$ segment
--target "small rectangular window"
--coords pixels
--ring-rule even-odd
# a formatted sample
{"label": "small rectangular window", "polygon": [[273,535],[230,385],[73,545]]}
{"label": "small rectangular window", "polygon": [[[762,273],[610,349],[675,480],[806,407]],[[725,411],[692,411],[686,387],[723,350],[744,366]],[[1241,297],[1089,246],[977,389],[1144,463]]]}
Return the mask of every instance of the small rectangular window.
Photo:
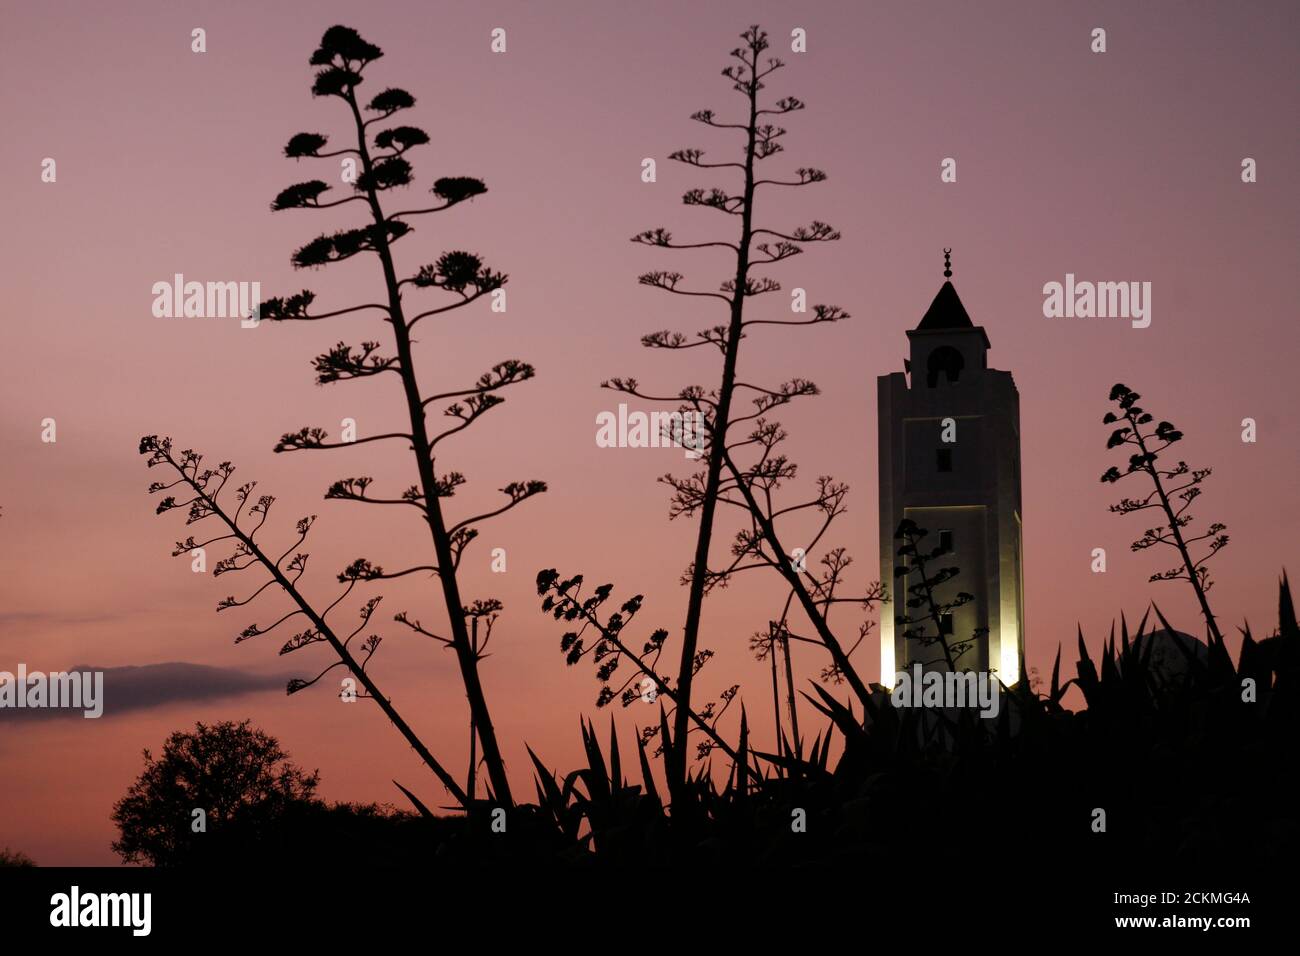
{"label": "small rectangular window", "polygon": [[941,634],[948,636],[953,634],[953,615],[949,612],[940,615],[940,630]]}
{"label": "small rectangular window", "polygon": [[940,472],[952,472],[953,458],[951,449],[942,448],[937,450],[937,470]]}
{"label": "small rectangular window", "polygon": [[938,541],[940,550],[945,553],[951,553],[953,550],[953,531],[944,529],[939,531],[939,536]]}

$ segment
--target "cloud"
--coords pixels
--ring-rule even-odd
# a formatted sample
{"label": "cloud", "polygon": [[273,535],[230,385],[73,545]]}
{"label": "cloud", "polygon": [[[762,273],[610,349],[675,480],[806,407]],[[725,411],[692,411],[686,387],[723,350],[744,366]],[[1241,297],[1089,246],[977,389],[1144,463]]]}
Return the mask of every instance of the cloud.
{"label": "cloud", "polygon": [[127,614],[118,612],[74,613],[38,611],[10,611],[0,613],[0,631],[18,630],[36,626],[75,626],[87,624],[99,624],[117,621],[126,618]]}
{"label": "cloud", "polygon": [[[103,718],[191,701],[204,701],[245,695],[274,689],[283,692],[287,676],[254,674],[235,669],[182,662],[169,662],[156,664],[104,668],[82,665],[67,668],[67,672],[103,671]],[[0,722],[22,719],[83,718],[82,710],[43,708],[21,709],[0,707]]]}

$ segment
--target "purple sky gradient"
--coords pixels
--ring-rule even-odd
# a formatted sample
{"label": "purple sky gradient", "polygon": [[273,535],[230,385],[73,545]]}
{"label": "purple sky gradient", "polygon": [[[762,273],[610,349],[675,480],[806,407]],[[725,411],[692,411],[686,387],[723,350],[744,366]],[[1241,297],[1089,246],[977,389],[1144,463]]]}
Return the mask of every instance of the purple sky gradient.
{"label": "purple sky gradient", "polygon": [[[357,223],[355,209],[271,214],[267,204],[286,184],[339,175],[335,160],[292,162],[279,154],[293,132],[348,133],[338,101],[311,99],[308,57],[327,26],[345,22],[385,50],[363,89],[403,86],[418,102],[401,120],[426,129],[434,142],[411,153],[419,197],[438,175],[478,175],[491,191],[444,216],[427,217],[395,248],[407,273],[448,249],[473,249],[510,276],[506,315],[483,308],[420,331],[416,357],[426,387],[462,385],[506,357],[531,361],[539,372],[438,460],[471,480],[453,502],[457,516],[484,510],[507,480],[545,478],[552,491],[487,527],[463,566],[464,594],[506,602],[484,678],[510,771],[531,792],[525,740],[553,766],[574,764],[598,688],[589,667],[565,668],[556,624],[539,614],[533,576],[546,566],[647,596],[642,621],[680,635],[694,523],[667,520],[667,494],[656,475],[688,470],[680,451],[597,449],[594,416],[619,402],[599,381],[630,374],[658,392],[717,380],[714,355],[644,351],[639,336],[663,327],[689,332],[722,321],[716,308],[637,286],[639,272],[675,268],[698,289],[727,277],[723,256],[644,249],[627,237],[662,224],[684,240],[734,238],[721,216],[679,204],[686,188],[725,182],[665,160],[671,150],[692,145],[731,159],[735,140],[687,119],[705,106],[730,116],[739,99],[718,74],[743,27],[761,22],[786,62],[767,92],[805,99],[773,168],[823,167],[829,182],[771,198],[758,219],[776,227],[827,219],[845,234],[771,273],[853,313],[851,321],[807,330],[760,328],[744,344],[746,380],[814,379],[824,393],[782,413],[805,493],[820,473],[853,486],[832,542],[849,547],[859,583],[877,578],[875,376],[902,368],[906,338],[942,282],[942,247],[953,247],[954,282],[972,318],[989,332],[991,365],[1012,371],[1021,394],[1028,661],[1043,672],[1080,623],[1094,648],[1122,610],[1135,620],[1153,598],[1182,630],[1202,632],[1187,585],[1146,583],[1169,559],[1127,550],[1146,523],[1108,514],[1107,390],[1122,380],[1187,434],[1179,455],[1215,470],[1194,513],[1227,524],[1233,543],[1213,563],[1212,603],[1226,630],[1274,627],[1277,574],[1296,558],[1297,176],[1298,7],[1291,3],[994,3],[374,3],[255,3],[11,4],[6,11],[0,81],[5,356],[0,426],[0,670],[192,662],[265,674],[312,673],[329,659],[277,658],[278,633],[235,647],[232,636],[272,611],[212,613],[232,582],[199,577],[167,552],[186,532],[178,515],[155,519],[137,443],[143,433],[169,434],[279,495],[277,532],[287,548],[294,518],[316,513],[310,594],[333,594],[332,573],[359,555],[393,568],[427,561],[427,537],[401,513],[320,499],[331,480],[366,473],[392,493],[413,482],[409,452],[372,445],[326,454],[272,455],[281,432],[356,418],[364,435],[403,425],[396,379],[315,387],[309,360],[337,341],[388,337],[377,319],[239,329],[236,320],[153,318],[151,285],[181,271],[188,279],[261,281],[264,296],[313,288],[323,308],[372,301],[382,293],[374,257],[295,274],[288,255],[315,235]],[[133,712],[115,719],[0,723],[0,839],[46,864],[111,863],[109,809],[140,769],[139,750],[196,721],[251,717],[308,767],[320,767],[329,798],[402,802],[391,777],[437,803],[442,791],[372,704],[343,705],[316,687],[289,700],[274,691]],[[390,623],[398,609],[433,621],[439,604],[425,581],[384,588],[375,675],[436,753],[457,769],[467,760],[467,716],[453,658]],[[706,695],[739,681],[757,734],[770,733],[768,671],[746,649],[784,597],[774,577],[752,573],[707,602],[704,644],[718,653],[700,677]],[[1043,283],[1078,279],[1153,283],[1153,323],[1042,317]],[[875,641],[857,652],[865,677],[877,680]],[[787,54],[792,27],[808,30],[808,53]],[[508,574],[489,573],[489,551],[507,548]],[[1089,573],[1092,548],[1107,548],[1109,573]],[[489,30],[508,30],[508,53],[489,53]],[[805,650],[795,662],[806,679],[825,663]],[[958,183],[939,183],[942,158],[957,158]],[[643,157],[658,158],[658,183],[639,181]],[[190,53],[191,28],[206,28],[208,53]],[[1240,182],[1242,157],[1258,160],[1259,182]],[[1106,28],[1109,52],[1090,53],[1089,32]],[[1259,443],[1241,443],[1242,418],[1258,420]],[[44,417],[58,420],[58,444],[39,441]],[[40,182],[42,158],[57,159],[58,183]],[[629,747],[636,710],[616,714]],[[789,301],[784,294],[754,304],[775,314]]]}

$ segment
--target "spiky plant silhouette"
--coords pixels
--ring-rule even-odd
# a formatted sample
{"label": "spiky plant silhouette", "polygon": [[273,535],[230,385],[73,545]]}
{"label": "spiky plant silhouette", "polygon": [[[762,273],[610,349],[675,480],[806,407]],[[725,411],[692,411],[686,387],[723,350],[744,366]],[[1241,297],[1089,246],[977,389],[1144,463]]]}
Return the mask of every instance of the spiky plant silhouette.
{"label": "spiky plant silhouette", "polygon": [[[803,166],[787,177],[763,175],[759,166],[782,151],[786,131],[771,120],[803,109],[805,104],[792,96],[765,103],[760,95],[772,74],[784,65],[778,58],[766,56],[768,35],[756,25],[741,33],[742,44],[731,51],[732,63],[721,72],[743,103],[741,115],[733,122],[706,108],[691,118],[724,134],[739,133],[743,143],[738,159],[712,163],[698,147],[671,152],[670,159],[699,169],[736,174],[741,182],[734,192],[715,187],[690,189],[682,198],[685,205],[713,210],[732,219],[735,238],[681,242],[662,226],[637,234],[632,241],[667,250],[723,249],[732,257],[734,268],[714,291],[684,287],[679,271],[655,271],[642,274],[640,283],[676,296],[720,303],[728,318],[691,336],[665,329],[642,337],[647,348],[677,351],[702,347],[717,349],[722,362],[716,387],[689,386],[670,396],[646,392],[634,378],[611,378],[603,386],[649,401],[677,403],[680,411],[699,416],[705,425],[699,449],[702,471],[685,478],[663,477],[674,491],[671,515],[699,518],[692,562],[684,575],[688,603],[673,689],[677,701],[671,719],[673,737],[665,761],[669,790],[674,796],[686,782],[694,682],[702,656],[712,652],[700,647],[703,601],[710,588],[747,566],[774,566],[785,576],[796,599],[815,622],[819,614],[814,588],[792,564],[775,526],[781,513],[766,495],[777,485],[793,477],[794,467],[782,457],[763,455],[754,466],[739,465],[731,455],[748,446],[769,449],[782,437],[778,426],[763,418],[771,409],[817,391],[812,383],[798,378],[770,388],[739,378],[740,342],[759,325],[811,325],[839,321],[848,315],[836,305],[815,305],[808,319],[748,318],[750,300],[780,291],[779,282],[759,272],[802,253],[805,244],[837,240],[840,233],[821,220],[795,228],[768,228],[757,219],[758,196],[766,189],[810,186],[826,179],[824,171]],[[719,506],[728,503],[747,509],[752,530],[732,548],[737,560],[721,572],[711,569],[710,559]],[[817,625],[818,634],[831,654],[835,666],[863,697],[868,692],[830,628]],[[810,507],[820,507],[833,517],[841,494],[833,482]],[[756,434],[733,443],[732,429],[749,421]],[[754,413],[741,415],[736,410],[745,395],[753,398]]]}
{"label": "spiky plant silhouette", "polygon": [[[949,599],[940,594],[943,587],[961,574],[956,566],[935,567],[935,563],[949,553],[941,546],[926,550],[922,545],[929,532],[910,519],[903,519],[893,537],[901,543],[897,552],[902,561],[895,569],[895,577],[906,584],[905,612],[896,615],[895,621],[902,629],[900,635],[925,650],[938,645],[941,657],[918,662],[926,666],[942,661],[950,672],[956,672],[961,659],[988,628],[977,628],[969,639],[956,639],[951,626],[952,613],[975,599],[969,592],[959,591]],[[1014,683],[1019,675],[1003,675],[1006,684]]]}
{"label": "spiky plant silhouette", "polygon": [[[1108,438],[1107,449],[1128,446],[1134,448],[1124,471],[1112,466],[1101,477],[1102,483],[1116,483],[1133,475],[1146,475],[1153,489],[1141,498],[1123,498],[1109,510],[1122,515],[1158,508],[1167,523],[1146,530],[1130,547],[1135,553],[1160,545],[1175,548],[1181,561],[1179,565],[1151,576],[1150,581],[1186,579],[1192,587],[1209,631],[1220,641],[1222,636],[1207,599],[1212,583],[1206,563],[1227,544],[1226,525],[1215,521],[1200,535],[1188,536],[1183,531],[1194,519],[1187,511],[1202,492],[1199,485],[1212,473],[1210,468],[1190,469],[1186,462],[1181,460],[1172,468],[1158,467],[1157,463],[1162,453],[1184,437],[1169,421],[1159,421],[1153,429],[1145,429],[1155,418],[1136,403],[1142,396],[1122,384],[1117,384],[1111,389],[1110,400],[1118,405],[1120,415],[1109,411],[1102,420],[1105,425],[1119,424]],[[1199,557],[1193,556],[1193,546],[1208,541],[1205,553]]]}
{"label": "spiky plant silhouette", "polygon": [[[318,70],[312,89],[313,95],[339,100],[352,124],[347,147],[326,151],[328,136],[311,131],[291,137],[284,154],[296,160],[346,156],[361,165],[350,195],[337,201],[321,201],[331,187],[321,179],[298,183],[283,190],[271,205],[274,210],[324,210],[351,203],[363,203],[368,223],[317,237],[295,252],[291,261],[299,269],[330,265],[367,252],[377,256],[383,283],[383,301],[312,313],[315,296],[309,289],[287,298],[272,298],[262,305],[261,317],[274,321],[312,321],[363,312],[380,312],[391,334],[392,355],[380,355],[380,342],[342,343],[314,360],[319,384],[395,375],[399,380],[409,429],[365,436],[350,442],[328,442],[325,430],[309,426],[283,436],[275,450],[282,452],[351,448],[366,442],[397,440],[410,446],[417,481],[397,496],[371,497],[369,476],[344,478],[331,484],[325,497],[373,505],[415,508],[429,529],[434,564],[371,576],[383,580],[430,569],[439,583],[449,634],[444,635],[403,614],[396,620],[454,651],[469,706],[471,729],[481,748],[493,799],[508,806],[513,800],[479,668],[483,655],[470,628],[475,603],[465,600],[457,573],[465,552],[478,535],[479,525],[547,489],[541,480],[512,481],[500,488],[506,503],[461,518],[449,516],[447,502],[467,480],[459,470],[436,471],[436,458],[444,444],[504,401],[502,390],[534,377],[533,366],[515,359],[500,362],[474,381],[425,389],[417,372],[412,334],[418,323],[455,312],[503,291],[508,276],[489,268],[478,255],[455,249],[412,271],[398,270],[393,245],[413,231],[408,219],[445,212],[488,191],[481,179],[464,176],[439,177],[433,184],[434,205],[387,212],[383,204],[390,194],[414,182],[408,152],[431,141],[422,128],[388,121],[415,105],[414,96],[400,88],[385,88],[363,104],[358,92],[368,68],[384,54],[349,27],[335,26],[326,31],[310,62]],[[450,296],[450,302],[409,308],[405,296],[429,292]],[[439,428],[428,420],[430,406],[443,402],[447,426]]]}
{"label": "spiky plant silhouette", "polygon": [[[582,596],[583,575],[564,579],[552,568],[538,573],[537,582],[538,595],[543,597],[542,610],[557,619],[576,624],[576,628],[562,635],[560,647],[571,667],[588,657],[596,667],[596,675],[602,686],[595,704],[602,708],[618,698],[626,709],[639,700],[652,704],[661,697],[687,714],[694,726],[687,730],[704,735],[697,752],[702,756],[716,745],[735,760],[737,752],[718,734],[717,723],[736,697],[739,684],[722,691],[719,700],[697,710],[688,705],[658,665],[669,631],[659,628],[650,633],[638,651],[624,631],[642,609],[643,595],[635,595],[602,620],[601,607],[612,598],[612,584],[598,585],[588,597]],[[662,731],[662,745],[657,752],[666,754],[676,738],[667,734],[668,713],[660,702],[660,723],[646,728],[641,735],[644,744]],[[700,652],[695,663],[696,671],[708,660],[709,652]],[[629,664],[622,675],[616,673],[625,661]]]}
{"label": "spiky plant silhouette", "polygon": [[8,847],[0,847],[0,868],[33,868],[37,865],[28,855],[19,850],[15,850]]}
{"label": "spiky plant silhouette", "polygon": [[[1059,649],[1047,694],[1037,694],[1024,679],[1004,692],[1005,705],[992,723],[961,710],[956,718],[870,701],[860,715],[815,684],[808,703],[830,722],[803,756],[754,750],[744,724],[723,785],[704,770],[690,778],[680,799],[691,803],[666,815],[642,739],[638,738],[641,782],[624,778],[613,725],[607,749],[602,747],[591,724],[582,725],[586,764],[565,775],[551,771],[534,752],[539,808],[564,840],[587,856],[618,862],[742,861],[791,863],[872,860],[895,845],[899,828],[909,834],[909,850],[925,860],[951,846],[950,829],[933,825],[933,815],[957,804],[1008,843],[1043,841],[1065,867],[1109,876],[1117,865],[1137,866],[1155,854],[1181,867],[1290,859],[1296,849],[1294,800],[1300,780],[1300,757],[1290,743],[1300,724],[1296,679],[1300,640],[1288,583],[1282,576],[1277,634],[1258,643],[1246,626],[1237,662],[1216,637],[1202,656],[1169,635],[1177,633],[1158,607],[1152,610],[1164,630],[1148,630],[1149,611],[1133,631],[1123,615],[1098,655],[1091,654],[1080,631],[1075,676],[1063,680]],[[1187,662],[1179,681],[1164,680],[1152,653],[1164,642]],[[1107,808],[1113,835],[1099,842],[1088,825],[1093,807]],[[1086,708],[1075,713],[1062,704],[1071,687],[1081,691]],[[549,594],[573,594],[574,583],[545,577]],[[664,839],[687,819],[694,841]],[[792,814],[810,822],[792,837]],[[583,598],[563,606],[583,617]],[[1195,786],[1198,799],[1189,805],[1186,787]],[[670,735],[661,713],[660,741]],[[587,600],[600,602],[603,588]]]}
{"label": "spiky plant silhouette", "polygon": [[306,572],[310,555],[300,550],[312,530],[317,516],[305,516],[296,522],[296,539],[278,555],[260,539],[276,499],[269,495],[255,495],[256,481],[234,486],[231,480],[235,469],[231,462],[222,462],[214,468],[204,468],[202,456],[192,450],[175,451],[171,439],[145,435],[138,448],[150,468],[160,467],[168,471],[170,480],[151,483],[149,492],[163,495],[155,512],[160,515],[180,509],[186,513],[186,526],[221,524],[222,528],[200,541],[193,534],[175,544],[174,557],[188,556],[220,544],[230,546],[229,554],[214,563],[213,577],[261,570],[267,576],[240,600],[232,595],[219,602],[217,612],[249,606],[257,599],[279,591],[288,598],[288,610],[266,625],[251,624],[235,638],[236,644],[272,632],[287,624],[306,622],[308,626],[287,640],[278,652],[283,656],[319,644],[327,645],[338,659],[311,679],[290,679],[286,690],[291,695],[316,683],[338,666],[362,687],[356,698],[374,700],[394,726],[463,808],[469,806],[467,795],[381,691],[367,667],[383,640],[373,633],[364,638],[358,654],[351,644],[369,626],[381,597],[371,597],[360,607],[360,625],[340,636],[328,618],[350,596],[357,585],[383,576],[382,570],[359,558],[336,576],[344,589],[324,608],[310,600],[299,583]]}

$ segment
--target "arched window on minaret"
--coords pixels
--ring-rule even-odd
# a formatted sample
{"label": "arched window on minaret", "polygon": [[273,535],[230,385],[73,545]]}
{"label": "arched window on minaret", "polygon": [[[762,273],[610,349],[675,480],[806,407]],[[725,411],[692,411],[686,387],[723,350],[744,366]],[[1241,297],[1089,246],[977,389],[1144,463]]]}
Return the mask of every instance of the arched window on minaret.
{"label": "arched window on minaret", "polygon": [[945,376],[948,383],[957,383],[964,365],[964,360],[959,350],[951,346],[944,345],[934,349],[929,355],[927,361],[927,386],[931,388],[936,387],[940,375]]}

